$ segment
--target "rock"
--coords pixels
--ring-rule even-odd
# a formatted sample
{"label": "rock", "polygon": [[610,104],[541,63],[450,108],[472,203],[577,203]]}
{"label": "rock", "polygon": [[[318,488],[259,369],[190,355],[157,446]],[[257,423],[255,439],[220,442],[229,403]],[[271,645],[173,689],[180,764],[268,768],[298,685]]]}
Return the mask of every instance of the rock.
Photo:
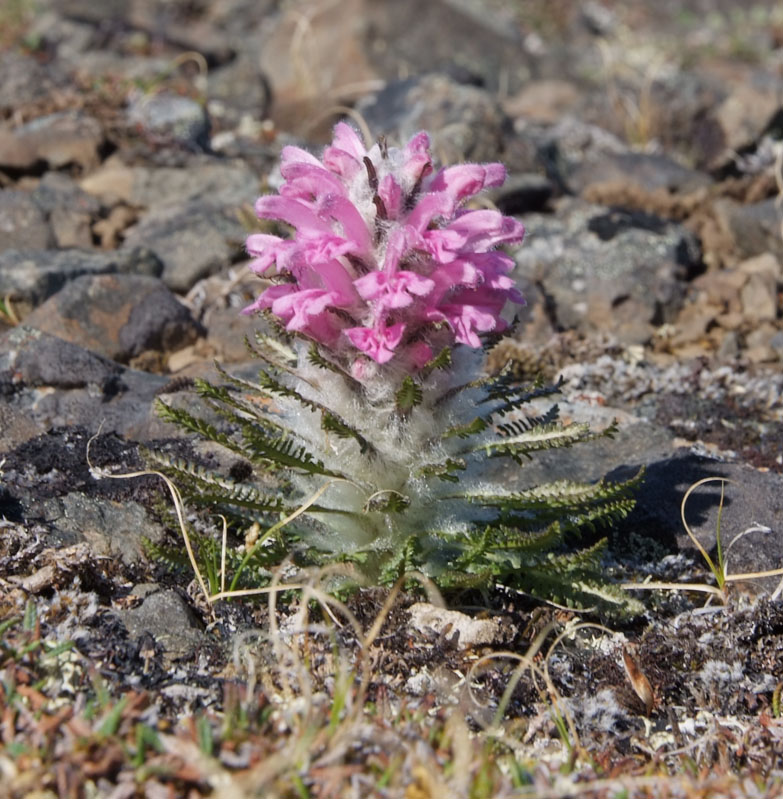
{"label": "rock", "polygon": [[722,224],[733,236],[736,250],[741,258],[748,258],[769,252],[779,261],[783,261],[783,237],[781,237],[781,220],[777,200],[771,198],[756,203],[740,204],[728,199],[722,199],[715,202],[714,207]]}
{"label": "rock", "polygon": [[164,665],[192,656],[195,649],[204,645],[207,639],[198,620],[186,601],[174,589],[163,589],[147,595],[140,606],[118,612],[130,635],[136,639],[148,633],[163,648]]}
{"label": "rock", "polygon": [[164,263],[163,280],[173,291],[186,292],[200,279],[225,267],[242,253],[247,232],[239,221],[236,207],[212,201],[207,197],[147,212],[128,233],[122,249],[144,246],[151,248]]}
{"label": "rock", "polygon": [[642,343],[649,339],[655,326],[675,319],[685,297],[685,280],[700,262],[696,239],[682,227],[645,214],[614,212],[573,200],[559,202],[556,217],[531,214],[525,220],[527,233],[525,245],[516,252],[517,273],[543,289],[550,301],[554,317],[563,328],[612,334],[625,344]]}
{"label": "rock", "polygon": [[363,3],[366,23],[365,54],[379,74],[387,80],[397,79],[401,74],[420,75],[431,71],[470,76],[476,84],[482,85],[495,94],[504,80],[510,93],[516,92],[530,77],[537,65],[525,43],[520,26],[511,14],[506,14],[496,5],[491,12],[485,4],[434,0],[425,4],[412,0],[399,0],[392,5],[380,0],[369,0]]}
{"label": "rock", "polygon": [[756,257],[748,259],[737,265],[738,272],[748,275],[761,275],[768,278],[775,283],[783,283],[783,263],[771,253],[763,253]]}
{"label": "rock", "polygon": [[253,119],[263,119],[267,116],[271,101],[271,91],[266,77],[261,70],[256,55],[247,54],[239,56],[236,60],[210,72],[208,88],[208,108],[210,115],[220,120],[223,125],[232,126],[238,125],[243,117],[249,117]]}
{"label": "rock", "polygon": [[466,160],[481,162],[498,160],[503,147],[503,129],[505,117],[497,101],[486,91],[477,87],[458,83],[445,75],[434,74],[389,83],[385,88],[362,99],[356,106],[375,137],[383,135],[396,142],[405,142],[419,130],[426,130],[431,134],[432,150],[442,163],[454,163]]}
{"label": "rock", "polygon": [[[710,459],[683,448],[672,456],[666,457],[648,466],[644,484],[638,495],[636,508],[627,523],[632,527],[657,533],[665,544],[675,543],[679,549],[693,552],[696,559],[700,560],[695,546],[683,528],[680,516],[680,507],[685,492],[697,481],[707,477],[724,477],[732,482],[725,485],[724,507],[719,526],[720,482],[711,482],[695,490],[688,501],[685,510],[685,519],[700,542],[714,558],[717,528],[721,531],[723,550],[726,555],[729,574],[783,568],[783,532],[781,528],[780,499],[783,494],[783,475],[760,471],[745,465]],[[747,585],[772,591],[781,580],[779,576],[755,582],[748,581]],[[731,544],[737,535],[757,525],[770,528],[770,532],[755,532],[744,535]]]}
{"label": "rock", "polygon": [[117,205],[111,210],[106,218],[98,220],[92,227],[92,231],[100,240],[100,245],[103,250],[115,250],[119,244],[121,234],[137,220],[137,212],[125,205]]}
{"label": "rock", "polygon": [[649,106],[654,116],[654,129],[657,137],[667,151],[681,155],[698,169],[712,169],[724,151],[724,136],[719,122],[715,119],[714,111],[727,96],[727,85],[724,77],[712,75],[702,70],[673,70],[658,76],[646,90],[649,95]]}
{"label": "rock", "polygon": [[56,169],[75,164],[85,172],[99,163],[99,154],[104,142],[104,134],[101,124],[94,118],[77,111],[69,111],[56,113],[37,118],[15,129],[12,134],[16,139],[24,142],[24,146],[34,155],[34,160],[29,166],[39,161],[47,162],[50,168]]}
{"label": "rock", "polygon": [[55,74],[39,63],[35,58],[23,55],[17,51],[9,48],[0,54],[0,74],[3,78],[0,82],[0,110],[12,110],[47,97],[51,92],[62,80],[55,81]]}
{"label": "rock", "polygon": [[118,159],[110,159],[100,168],[81,181],[81,188],[90,194],[98,197],[107,205],[121,201],[133,206],[149,208],[172,205],[206,197],[213,201],[239,206],[245,203],[251,204],[259,193],[260,183],[256,174],[240,161],[232,161],[206,156],[199,156],[189,160],[187,168],[162,167],[155,169],[137,166],[127,166]]}
{"label": "rock", "polygon": [[430,636],[434,633],[450,640],[457,635],[457,647],[463,649],[500,643],[508,638],[508,631],[504,631],[501,618],[473,618],[463,613],[436,606],[429,603],[418,602],[408,608],[411,626],[420,633]]}
{"label": "rock", "polygon": [[30,193],[20,190],[8,189],[0,191],[0,251],[21,247],[46,248],[53,244],[52,230],[43,213]]}
{"label": "rock", "polygon": [[116,361],[125,362],[147,350],[173,351],[191,343],[198,337],[200,329],[185,306],[177,300],[159,279],[141,275],[111,274],[107,275],[85,275],[71,281],[24,320],[26,324],[73,343]]}
{"label": "rock", "polygon": [[127,112],[129,123],[137,128],[142,135],[157,146],[176,145],[195,152],[209,150],[209,119],[203,106],[192,99],[166,91],[154,94],[141,94],[131,98]]}
{"label": "rock", "polygon": [[598,151],[590,154],[580,162],[572,167],[564,179],[568,185],[574,192],[582,194],[591,186],[620,183],[636,187],[648,192],[663,189],[671,193],[685,193],[711,185],[713,180],[706,173],[683,166],[665,155],[634,152],[621,153],[615,152],[602,153]]}
{"label": "rock", "polygon": [[7,171],[31,171],[43,166],[43,161],[39,159],[37,151],[32,142],[18,136],[8,129],[0,127],[0,169]]}
{"label": "rock", "polygon": [[[579,189],[574,187],[574,177],[580,168],[587,171],[590,165],[605,163],[610,156],[628,153],[628,147],[617,137],[600,127],[586,123],[567,115],[554,125],[546,125],[532,124],[524,120],[517,119],[514,126],[518,137],[529,142],[548,177],[565,193],[573,193]],[[577,188],[582,184],[576,183]]]}
{"label": "rock", "polygon": [[52,251],[46,250],[7,250],[0,253],[0,295],[9,297],[16,302],[22,302],[34,307],[39,305],[62,288],[67,282],[83,275],[112,273],[116,272],[157,276],[162,273],[162,264],[149,250],[140,247],[126,249],[113,253],[86,252],[77,250]]}
{"label": "rock", "polygon": [[[105,432],[115,432],[140,440],[173,435],[175,431],[158,420],[153,414],[152,403],[157,393],[168,384],[167,378],[123,368],[118,364],[80,347],[20,324],[0,337],[0,403],[8,404],[7,416],[25,415],[40,434],[54,427],[81,425],[91,432],[96,432],[101,423]],[[3,430],[4,446],[13,446],[6,438],[8,431]]]}
{"label": "rock", "polygon": [[758,80],[743,80],[720,104],[715,110],[715,118],[721,128],[725,150],[718,158],[721,163],[733,160],[735,153],[755,144],[762,136],[776,114],[782,110],[778,78],[764,81],[762,75],[757,75]]}
{"label": "rock", "polygon": [[741,297],[742,311],[748,320],[754,323],[761,321],[771,321],[776,319],[778,306],[775,280],[764,274],[757,273],[751,275],[741,291]]}
{"label": "rock", "polygon": [[57,172],[47,172],[33,192],[33,198],[40,208],[49,215],[49,221],[57,246],[61,248],[78,247],[89,249],[92,245],[91,221],[100,213],[100,204],[96,199],[85,192],[66,174]]}
{"label": "rock", "polygon": [[73,492],[60,497],[47,499],[42,502],[31,502],[25,509],[27,518],[41,518],[52,525],[52,534],[60,543],[87,542],[95,555],[114,558],[129,566],[136,564],[145,559],[143,539],[159,542],[165,538],[164,528],[154,521],[142,505],[126,499],[120,502],[90,496],[77,492]]}
{"label": "rock", "polygon": [[697,276],[691,283],[691,292],[697,292],[702,294],[705,302],[722,308],[724,313],[739,314],[743,308],[740,300],[741,292],[749,277],[743,271],[727,269],[714,269]]}
{"label": "rock", "polygon": [[585,95],[573,82],[555,78],[546,80],[537,80],[526,83],[520,91],[503,102],[503,109],[508,116],[513,119],[520,117],[541,123],[555,124],[567,114],[576,112]]}
{"label": "rock", "polygon": [[525,215],[532,212],[543,211],[555,193],[555,187],[551,181],[543,175],[527,173],[523,174],[511,173],[502,187],[488,194],[500,211],[507,215]]}

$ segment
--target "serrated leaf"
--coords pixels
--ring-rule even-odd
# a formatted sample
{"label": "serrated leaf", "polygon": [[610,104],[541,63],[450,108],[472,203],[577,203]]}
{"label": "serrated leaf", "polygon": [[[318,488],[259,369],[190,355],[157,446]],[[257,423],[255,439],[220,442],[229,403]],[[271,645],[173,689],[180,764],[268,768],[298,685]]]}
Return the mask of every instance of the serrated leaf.
{"label": "serrated leaf", "polygon": [[324,431],[335,433],[339,438],[353,438],[359,445],[361,453],[364,454],[375,450],[372,444],[354,428],[344,422],[336,415],[324,410],[322,414],[321,426]]}
{"label": "serrated leaf", "polygon": [[476,417],[471,422],[449,428],[441,434],[441,440],[446,440],[453,437],[457,437],[462,439],[466,439],[483,431],[488,427],[487,423],[482,417]]}
{"label": "serrated leaf", "polygon": [[413,408],[422,402],[423,396],[421,388],[413,379],[409,374],[403,380],[400,388],[395,395],[395,401],[398,412],[404,415],[410,412]]}
{"label": "serrated leaf", "polygon": [[466,469],[466,463],[464,459],[447,458],[445,461],[438,463],[425,465],[418,470],[417,475],[427,478],[433,477],[450,482],[458,482],[459,478],[456,472],[461,471]]}

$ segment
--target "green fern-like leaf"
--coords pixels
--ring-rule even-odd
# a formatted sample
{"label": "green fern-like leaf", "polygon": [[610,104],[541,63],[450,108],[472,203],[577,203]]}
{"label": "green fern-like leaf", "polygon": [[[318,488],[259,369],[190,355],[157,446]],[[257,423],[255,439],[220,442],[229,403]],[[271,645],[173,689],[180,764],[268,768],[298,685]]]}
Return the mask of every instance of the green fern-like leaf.
{"label": "green fern-like leaf", "polygon": [[462,439],[466,439],[484,431],[487,427],[487,423],[482,417],[476,417],[471,422],[449,428],[441,434],[441,440],[446,440],[453,437],[457,437]]}
{"label": "green fern-like leaf", "polygon": [[401,386],[396,393],[395,398],[395,402],[398,412],[404,415],[409,413],[415,407],[422,403],[423,395],[421,388],[410,376],[406,376],[403,380]]}

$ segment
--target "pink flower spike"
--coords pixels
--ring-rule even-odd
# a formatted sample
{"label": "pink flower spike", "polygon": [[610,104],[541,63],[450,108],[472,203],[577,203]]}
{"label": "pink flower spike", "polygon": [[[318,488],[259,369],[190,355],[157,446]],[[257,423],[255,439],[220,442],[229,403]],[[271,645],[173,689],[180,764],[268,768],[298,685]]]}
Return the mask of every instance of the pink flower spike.
{"label": "pink flower spike", "polygon": [[495,330],[498,324],[499,317],[476,306],[465,304],[447,304],[439,307],[444,317],[454,331],[456,341],[478,349],[482,344],[476,332],[486,333]]}
{"label": "pink flower spike", "polygon": [[494,210],[467,210],[466,203],[476,192],[503,183],[506,169],[500,164],[471,164],[449,167],[433,175],[428,135],[417,133],[402,149],[375,147],[368,153],[359,135],[346,123],[337,124],[332,142],[319,158],[291,145],[280,154],[283,184],[278,195],[261,197],[255,205],[259,218],[283,221],[294,229],[289,239],[257,232],[247,239],[252,269],[270,276],[274,267],[284,282],[266,289],[246,311],[269,309],[291,330],[329,350],[329,357],[365,381],[375,380],[385,373],[380,366],[394,360],[395,375],[420,369],[436,351],[456,343],[478,348],[482,334],[505,327],[501,313],[506,303],[524,301],[511,279],[514,261],[498,249],[499,245],[521,241],[525,230],[519,222]]}
{"label": "pink flower spike", "polygon": [[328,194],[345,194],[345,188],[341,181],[333,174],[320,165],[314,166],[310,164],[296,163],[289,166],[286,171],[287,182],[280,190],[281,196],[294,197],[304,199],[318,198]]}

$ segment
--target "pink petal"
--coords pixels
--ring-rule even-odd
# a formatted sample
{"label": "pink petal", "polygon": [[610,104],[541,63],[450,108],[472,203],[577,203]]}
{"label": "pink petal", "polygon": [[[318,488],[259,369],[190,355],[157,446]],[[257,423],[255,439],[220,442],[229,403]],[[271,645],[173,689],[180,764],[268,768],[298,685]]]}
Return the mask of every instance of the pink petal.
{"label": "pink petal", "polygon": [[371,248],[371,238],[366,222],[356,207],[348,198],[334,195],[328,195],[321,204],[320,216],[330,218],[337,222],[341,225],[344,236],[356,244],[356,252],[360,254],[368,252]]}
{"label": "pink petal", "polygon": [[450,219],[454,213],[454,199],[444,192],[425,195],[416,203],[407,220],[407,224],[414,228],[417,232],[422,233],[435,217]]}
{"label": "pink petal", "polygon": [[261,197],[256,201],[255,208],[256,213],[259,218],[280,220],[296,228],[311,228],[319,231],[330,232],[328,225],[315,214],[308,205],[297,199],[282,197],[278,195],[266,195]]}
{"label": "pink petal", "polygon": [[400,342],[405,328],[405,323],[398,323],[383,329],[375,329],[363,327],[349,328],[343,331],[352,343],[361,351],[380,364],[388,362],[394,356],[394,350]]}
{"label": "pink petal", "polygon": [[257,298],[255,302],[243,309],[242,314],[248,314],[263,309],[270,308],[275,300],[290,293],[297,291],[297,286],[287,283],[285,284],[273,285],[268,288]]}
{"label": "pink petal", "polygon": [[465,235],[467,240],[465,246],[480,252],[491,248],[503,243],[519,242],[523,239],[525,230],[523,225],[513,218],[504,216],[495,210],[481,210],[462,211],[448,226],[449,229]]}
{"label": "pink petal", "polygon": [[408,354],[415,368],[419,369],[432,360],[433,356],[433,352],[430,346],[423,341],[419,340],[412,343],[408,348]]}
{"label": "pink petal", "polygon": [[317,166],[323,168],[323,166],[316,156],[301,148],[291,145],[286,145],[281,152],[281,174],[287,178],[286,171],[292,164],[298,164],[302,163]]}
{"label": "pink petal", "polygon": [[296,197],[304,199],[319,198],[326,194],[346,194],[346,188],[337,176],[320,165],[316,166],[309,164],[296,163],[289,166],[284,174],[288,182],[281,187],[280,194],[287,197]]}
{"label": "pink petal", "polygon": [[310,322],[312,317],[322,314],[329,306],[334,304],[335,297],[333,292],[316,289],[310,289],[293,293],[288,293],[275,299],[272,303],[272,312],[284,319],[288,319],[286,326],[288,330],[304,330]]}
{"label": "pink petal", "polygon": [[388,219],[393,220],[397,219],[400,213],[402,204],[402,191],[400,185],[391,174],[387,174],[380,181],[378,189],[378,194],[383,202],[387,213]]}

